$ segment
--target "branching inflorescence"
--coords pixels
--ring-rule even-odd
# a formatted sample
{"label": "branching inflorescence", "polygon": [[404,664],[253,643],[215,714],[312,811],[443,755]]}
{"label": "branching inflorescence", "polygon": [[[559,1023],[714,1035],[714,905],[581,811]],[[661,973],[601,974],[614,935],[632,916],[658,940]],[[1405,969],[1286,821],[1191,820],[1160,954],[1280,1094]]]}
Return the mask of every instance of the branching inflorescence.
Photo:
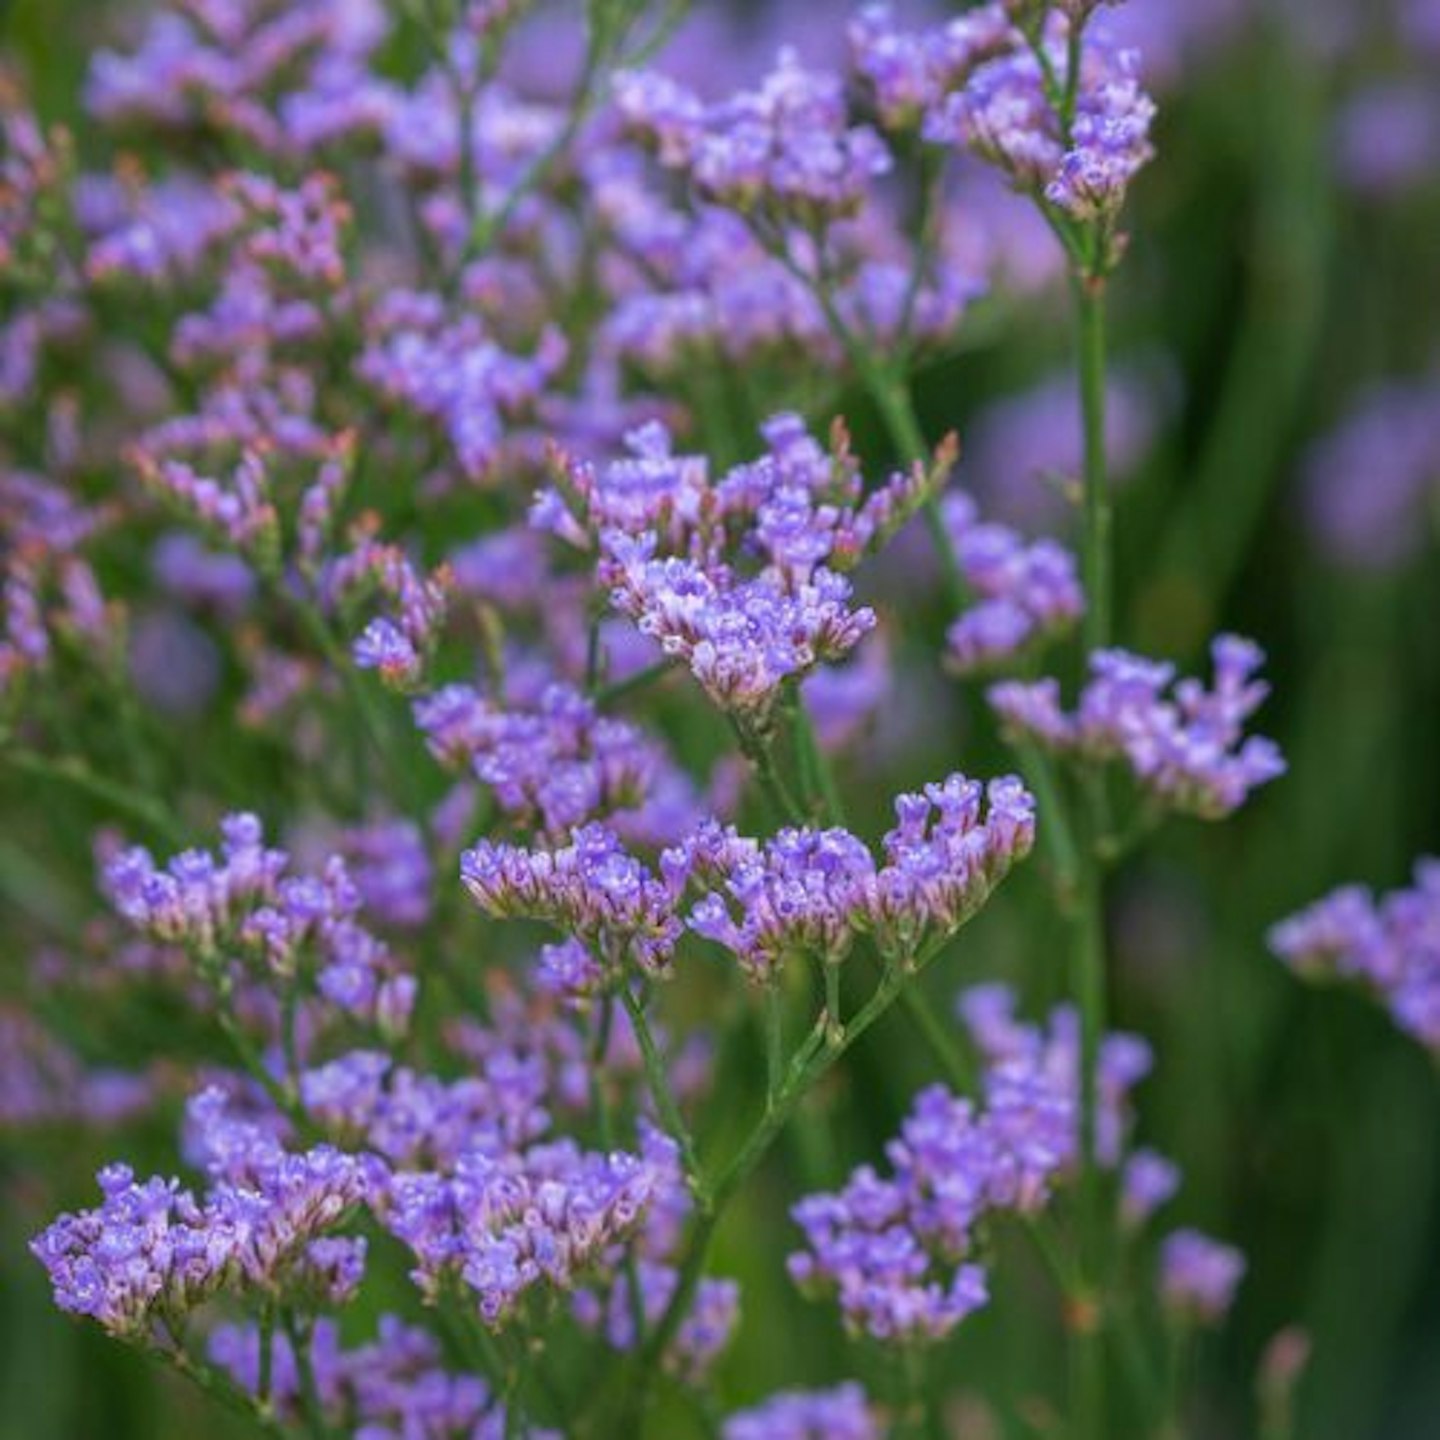
{"label": "branching inflorescence", "polygon": [[[996,0],[919,29],[875,3],[832,17],[832,64],[779,44],[773,65],[728,71],[663,2],[595,0],[564,16],[517,0],[160,0],[133,49],[94,57],[85,103],[117,159],[97,169],[0,74],[0,765],[81,805],[38,850],[91,828],[106,913],[58,926],[79,885],[36,885],[37,860],[5,847],[0,885],[48,939],[25,981],[45,1003],[0,1009],[0,1129],[110,1122],[184,1102],[182,1176],[105,1165],[99,1205],[62,1214],[31,1242],[61,1307],[165,1363],[275,1437],[462,1440],[701,1433],[739,1440],[941,1435],[969,1316],[1008,1297],[1012,1244],[1032,1245],[1051,1288],[1014,1286],[1014,1313],[1072,1349],[1065,1434],[1181,1433],[1174,1388],[1192,1330],[1225,1317],[1246,1269],[1241,1253],[1188,1227],[1153,1246],[1149,1223],[1180,1191],[1179,1166],[1144,1143],[1131,1094],[1153,1063],[1146,1041],[1111,1029],[1106,876],[1168,814],[1227,819],[1286,768],[1278,746],[1245,730],[1267,693],[1256,645],[1221,635],[1209,687],[1115,644],[1104,300],[1126,250],[1124,205],[1155,150],[1142,55],[1118,42],[1098,0]],[[984,519],[961,444],[940,415],[967,312],[989,293],[991,326],[1038,320],[1066,278],[1078,349],[1068,419],[1057,501],[1075,523],[1054,539]],[[1378,903],[1347,889],[1276,928],[1271,943],[1294,969],[1362,980],[1430,1050],[1440,1048],[1435,873],[1422,866],[1414,891]],[[759,1397],[718,1363],[748,1316],[730,1236],[755,1231],[748,1265],[835,1307],[858,1352],[819,1386]],[[112,1002],[118,1028],[149,1015],[139,1071],[100,1064],[80,1022]],[[734,1217],[777,1148],[809,1193]],[[1429,431],[1410,410],[1393,489],[1413,503]],[[897,1134],[834,1189],[835,1144],[876,1149],[874,1115],[906,1112]],[[827,1082],[900,1010],[921,1042],[912,1063],[889,1030],[847,1085]],[[1048,864],[1013,898],[1000,890],[1038,844]],[[1038,1026],[1020,1000],[1069,992]],[[985,676],[990,708],[945,696]],[[1058,1395],[1021,1402],[1047,1426]],[[1002,959],[1018,984],[976,983]]]}

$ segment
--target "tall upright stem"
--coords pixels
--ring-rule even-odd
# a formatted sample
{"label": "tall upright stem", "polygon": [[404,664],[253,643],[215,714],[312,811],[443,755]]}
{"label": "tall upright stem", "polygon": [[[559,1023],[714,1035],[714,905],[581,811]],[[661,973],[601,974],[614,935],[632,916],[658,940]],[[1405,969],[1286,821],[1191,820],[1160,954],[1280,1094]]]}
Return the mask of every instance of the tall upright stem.
{"label": "tall upright stem", "polygon": [[1083,440],[1083,516],[1082,571],[1087,600],[1083,632],[1087,651],[1105,648],[1111,641],[1111,540],[1112,520],[1106,457],[1106,375],[1105,278],[1078,274],[1073,281],[1077,327],[1078,363]]}
{"label": "tall upright stem", "polygon": [[[1076,939],[1074,983],[1081,1023],[1080,1066],[1081,1258],[1086,1297],[1071,1316],[1074,1383],[1075,1434],[1083,1440],[1102,1440],[1107,1433],[1103,1335],[1105,1318],[1098,1299],[1105,1223],[1104,1192],[1097,1151],[1097,1069],[1100,1046],[1106,1026],[1106,983],[1104,871],[1094,846],[1103,829],[1103,793],[1098,775],[1084,788],[1088,818],[1085,851],[1079,865],[1073,914]],[[1076,313],[1080,407],[1083,433],[1082,572],[1087,599],[1083,635],[1087,656],[1111,644],[1111,510],[1106,461],[1106,355],[1103,275],[1077,270],[1072,282]]]}

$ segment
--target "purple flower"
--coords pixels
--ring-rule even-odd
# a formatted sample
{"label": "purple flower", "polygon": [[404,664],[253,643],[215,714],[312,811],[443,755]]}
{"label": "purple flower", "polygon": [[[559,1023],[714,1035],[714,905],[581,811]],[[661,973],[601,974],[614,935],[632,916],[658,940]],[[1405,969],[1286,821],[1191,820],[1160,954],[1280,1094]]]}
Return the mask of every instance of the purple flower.
{"label": "purple flower", "polygon": [[256,590],[256,576],[250,567],[236,555],[211,552],[194,536],[181,532],[172,532],[158,541],[152,553],[151,568],[157,582],[172,595],[193,605],[209,607],[227,618],[236,616],[248,609]]}
{"label": "purple flower", "polygon": [[340,837],[340,846],[364,909],[378,920],[400,928],[413,929],[424,925],[430,916],[432,904],[433,868],[421,829],[413,821],[390,818],[346,830]]}
{"label": "purple flower", "polygon": [[[1054,1173],[1070,1173],[1079,1152],[1080,1036],[1078,1017],[1072,1006],[1056,1007],[1045,1028],[1017,1021],[1014,992],[1000,983],[974,986],[960,995],[959,1010],[975,1046],[986,1062],[983,1087],[996,1122],[1006,1133],[1024,1139],[1012,1148],[1017,1161],[1009,1181],[1014,1193],[1027,1208],[1040,1202]],[[1129,1092],[1150,1072],[1152,1057],[1148,1044],[1137,1036],[1118,1031],[1102,1038],[1097,1059],[1096,1157],[1101,1165],[1111,1169],[1121,1164],[1130,1119]]]}
{"label": "purple flower", "polygon": [[801,678],[819,664],[845,658],[877,622],[871,609],[850,607],[852,588],[846,579],[826,569],[816,569],[808,581],[792,587],[769,575],[743,581],[723,565],[707,569],[690,560],[654,558],[654,538],[632,539],[612,532],[605,537],[605,572],[614,604],[670,655],[685,662],[711,699],[758,731],[767,727],[785,681]]}
{"label": "purple flower", "polygon": [[565,835],[572,827],[640,808],[675,770],[659,744],[627,721],[602,715],[592,701],[566,685],[549,684],[532,706],[506,705],[487,700],[469,686],[450,685],[416,702],[413,713],[433,755],[451,768],[465,768],[488,787],[502,813],[518,822],[537,826],[545,835]]}
{"label": "purple flower", "polygon": [[943,512],[950,543],[966,585],[978,600],[953,623],[947,633],[947,661],[958,674],[968,675],[1015,660],[1041,644],[1070,630],[1083,612],[1084,600],[1072,555],[1051,540],[1028,543],[1006,526],[981,523],[974,502],[965,493],[953,492],[946,499]]}
{"label": "purple flower", "polygon": [[913,129],[984,61],[1011,48],[1016,37],[1009,17],[1001,4],[984,4],[933,29],[918,32],[898,30],[889,4],[867,4],[850,20],[847,31],[853,68],[867,87],[880,120],[887,130]]}
{"label": "purple flower", "polygon": [[596,823],[574,829],[570,843],[554,850],[530,850],[510,844],[482,840],[461,856],[461,877],[477,904],[494,917],[521,916],[545,920],[588,943],[612,974],[628,960],[650,975],[665,974],[683,926],[675,913],[676,893],[626,850],[614,832]]}
{"label": "purple flower", "polygon": [[1156,1152],[1148,1150],[1136,1150],[1125,1163],[1121,1179],[1121,1218],[1126,1227],[1134,1229],[1144,1224],[1156,1210],[1174,1196],[1180,1186],[1180,1170],[1174,1163]]}
{"label": "purple flower", "polygon": [[383,8],[367,0],[337,6],[320,0],[304,0],[281,14],[269,0],[244,0],[224,7],[206,6],[192,14],[163,11],[153,18],[134,54],[100,51],[92,61],[86,97],[91,114],[112,126],[136,123],[179,130],[217,129],[281,157],[296,157],[330,139],[373,130],[384,111],[384,89],[368,72],[364,63],[387,29]]}
{"label": "purple flower", "polygon": [[299,1084],[300,1099],[308,1114],[339,1142],[366,1147],[394,1165],[410,1168],[426,1165],[448,1171],[468,1152],[499,1155],[540,1138],[548,1129],[553,1076],[549,1065],[513,1046],[493,1044],[482,1073],[448,1081],[398,1065],[381,1051],[355,1051],[302,1073]]}
{"label": "purple flower", "polygon": [[[681,1164],[678,1144],[664,1133],[643,1122],[640,1127],[641,1155],[657,1182],[642,1225],[630,1241],[630,1264],[611,1263],[592,1286],[575,1294],[573,1310],[582,1326],[601,1335],[612,1348],[625,1353],[637,1347],[634,1323],[637,1307],[646,1325],[658,1324],[672,1299],[679,1276],[676,1262],[694,1202]],[[732,1280],[703,1277],[662,1361],[668,1371],[692,1386],[700,1384],[733,1333],[739,1318],[739,1286]]]}
{"label": "purple flower", "polygon": [[277,978],[286,984],[313,970],[316,991],[338,1011],[398,1033],[404,1030],[414,998],[414,978],[400,972],[396,958],[357,920],[362,901],[341,858],[332,856],[318,876],[291,876],[287,853],[266,846],[259,819],[242,813],[223,819],[220,854],[194,850],[180,853],[161,869],[143,846],[121,851],[106,863],[103,880],[113,907],[129,925],[152,940],[181,946],[198,963],[203,979],[226,988],[243,979],[265,993]]}
{"label": "purple flower", "polygon": [[1123,762],[1145,792],[1167,809],[1208,819],[1224,818],[1240,806],[1252,790],[1284,773],[1285,762],[1271,740],[1244,734],[1244,724],[1268,694],[1268,686],[1255,678],[1264,656],[1252,642],[1223,635],[1212,643],[1216,679],[1210,691],[1193,679],[1174,680],[1174,667],[1114,649],[1091,655],[1091,677],[1073,714],[1062,710],[1056,681],[1004,682],[989,689],[989,701],[1006,728],[1059,753],[1085,760]]}
{"label": "purple flower", "polygon": [[[315,1323],[308,1341],[308,1363],[327,1423],[362,1440],[388,1440],[397,1436],[421,1435],[434,1440],[501,1440],[506,1430],[505,1407],[480,1377],[445,1369],[441,1346],[431,1331],[405,1322],[395,1315],[380,1315],[375,1339],[351,1350],[342,1350],[335,1322],[323,1318]],[[246,1392],[260,1395],[260,1331],[254,1326],[225,1325],[215,1329],[208,1344],[210,1359]],[[279,1332],[270,1337],[269,1400],[282,1421],[299,1426],[304,1423],[300,1371],[288,1337]],[[530,1426],[534,1440],[559,1440],[553,1432]]]}
{"label": "purple flower", "polygon": [[804,69],[793,51],[782,50],[775,66],[757,88],[709,105],[683,86],[654,73],[640,72],[619,76],[616,101],[628,125],[654,145],[663,166],[685,173],[701,197],[741,210],[762,209],[784,220],[818,223],[851,214],[861,205],[872,183],[891,169],[891,156],[877,134],[867,127],[849,125],[841,80],[833,75]]}
{"label": "purple flower", "polygon": [[1338,113],[1335,121],[1336,163],[1341,179],[1355,190],[1370,196],[1394,195],[1425,184],[1432,180],[1440,160],[1440,107],[1429,84],[1386,83],[1369,87],[1350,97]]}
{"label": "purple flower", "polygon": [[378,670],[388,685],[398,689],[407,688],[419,679],[421,672],[421,659],[410,639],[391,621],[382,617],[371,621],[352,646],[353,659],[359,668]]}
{"label": "purple flower", "polygon": [[1083,57],[1080,87],[1067,150],[1057,172],[1044,189],[1047,202],[1081,221],[1111,221],[1121,208],[1133,177],[1155,156],[1149,135],[1157,109],[1139,81],[1140,58],[1136,51],[1091,46]]}
{"label": "purple flower", "polygon": [[[939,1085],[920,1092],[896,1139],[885,1147],[894,1173],[886,1179],[866,1165],[856,1170],[840,1193],[807,1196],[792,1211],[805,1236],[807,1248],[789,1257],[790,1274],[807,1293],[835,1294],[848,1327],[881,1340],[913,1343],[942,1339],[987,1299],[987,1274],[975,1260],[978,1228],[999,1213],[1032,1214],[1044,1206],[1054,1185],[1073,1176],[1079,1151],[1079,1031],[1073,1010],[1057,1010],[1047,1032],[1015,1020],[1013,995],[999,985],[966,991],[961,1010],[984,1062],[981,1102],[957,1096]],[[1098,1063],[1100,1163],[1113,1167],[1120,1157],[1128,1093],[1149,1068],[1148,1046],[1128,1035],[1105,1038]]]}
{"label": "purple flower", "polygon": [[992,782],[987,795],[980,784],[956,775],[918,795],[903,795],[896,800],[897,827],[883,838],[885,862],[878,865],[867,846],[845,830],[785,829],[763,845],[718,831],[701,831],[665,857],[668,873],[714,887],[691,909],[689,927],[732,952],[749,978],[761,983],[771,982],[789,957],[804,957],[830,964],[842,962],[858,936],[872,933],[881,956],[905,964],[916,964],[976,912],[1013,864],[1027,855],[1034,833],[1033,801],[1014,779]]}
{"label": "purple flower", "polygon": [[1397,1025],[1434,1053],[1440,1053],[1440,861],[1423,859],[1416,863],[1412,888],[1391,893],[1378,901],[1363,886],[1344,886],[1272,928],[1269,938],[1270,948],[1297,973],[1310,978],[1332,978],[1359,983],[1385,1005]]}
{"label": "purple flower", "polygon": [[388,685],[404,691],[416,686],[439,642],[448,611],[449,574],[443,567],[427,576],[420,574],[402,549],[360,535],[351,549],[330,561],[321,578],[321,589],[332,608],[352,609],[371,596],[381,597],[390,607],[390,614],[372,619],[354,644],[351,651],[358,667],[377,669]]}
{"label": "purple flower", "polygon": [[1161,1246],[1159,1286],[1161,1297],[1167,1307],[1181,1316],[1206,1324],[1219,1323],[1230,1309],[1234,1295],[1247,1269],[1245,1258],[1237,1249],[1216,1241],[1194,1230],[1174,1231]]}
{"label": "purple flower", "polygon": [[149,1109],[157,1099],[157,1085],[143,1073],[87,1068],[79,1055],[41,1025],[34,1016],[18,1008],[0,1004],[0,1133],[20,1133],[58,1125],[76,1125],[109,1129]]}
{"label": "purple flower", "polygon": [[76,198],[94,209],[82,219],[92,238],[85,264],[87,277],[101,283],[120,277],[167,284],[194,274],[214,247],[234,226],[233,206],[213,187],[184,176],[172,176],[141,186],[104,177],[85,177]]}
{"label": "purple flower", "polygon": [[445,1282],[458,1279],[473,1292],[480,1319],[490,1327],[502,1326],[534,1286],[544,1284],[568,1290],[611,1248],[628,1237],[640,1223],[663,1178],[645,1159],[619,1151],[604,1155],[582,1151],[570,1141],[558,1141],[491,1156],[472,1151],[460,1157],[452,1174],[397,1171],[378,1205],[383,1223],[416,1257],[412,1278],[431,1297]]}
{"label": "purple flower", "polygon": [[173,1180],[136,1181],[129,1167],[115,1164],[99,1173],[104,1200],[98,1209],[62,1216],[30,1244],[49,1273],[59,1308],[92,1318],[117,1337],[141,1338],[158,1315],[181,1316],[222,1290],[251,1288],[282,1294],[295,1284],[313,1289],[321,1270],[340,1262],[330,1281],[336,1294],[347,1294],[364,1250],[312,1252],[312,1244],[366,1196],[366,1173],[357,1161],[325,1146],[294,1155],[275,1145],[241,1185],[221,1181],[201,1200]]}
{"label": "purple flower", "polygon": [[536,974],[537,988],[573,1003],[583,1003],[603,990],[605,979],[605,970],[582,942],[573,940],[541,947]]}
{"label": "purple flower", "polygon": [[[1102,33],[1085,27],[1091,5],[1068,20],[1058,15],[1028,43],[1017,30],[1012,33],[1012,49],[981,64],[925,118],[925,138],[938,143],[965,145],[999,168],[1018,189],[1030,192],[1077,221],[1114,223],[1134,175],[1154,156],[1148,135],[1156,108],[1138,81],[1139,57],[1135,51],[1115,48]],[[1068,86],[1069,33],[1072,26],[1081,27],[1073,116],[1066,121],[1058,111],[1058,89]]]}
{"label": "purple flower", "polygon": [[546,330],[532,356],[514,355],[501,346],[474,314],[456,319],[440,296],[425,292],[391,291],[368,315],[367,345],[357,364],[357,374],[385,400],[436,426],[449,445],[462,472],[472,479],[484,478],[499,461],[508,423],[531,409],[565,362],[565,344],[558,331]]}
{"label": "purple flower", "polygon": [[789,1391],[778,1393],[760,1405],[731,1415],[725,1420],[722,1432],[723,1440],[881,1440],[880,1422],[868,1404],[864,1392],[858,1384],[847,1383],[829,1390],[817,1391]]}

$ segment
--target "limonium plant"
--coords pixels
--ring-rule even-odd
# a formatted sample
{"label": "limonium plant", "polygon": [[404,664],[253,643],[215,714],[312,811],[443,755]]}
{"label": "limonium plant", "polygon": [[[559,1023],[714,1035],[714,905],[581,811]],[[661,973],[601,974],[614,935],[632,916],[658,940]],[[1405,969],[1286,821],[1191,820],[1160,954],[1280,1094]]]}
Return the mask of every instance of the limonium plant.
{"label": "limonium plant", "polygon": [[[1145,1080],[1167,1055],[1114,1021],[1113,875],[1166,830],[1225,822],[1286,774],[1281,748],[1253,728],[1268,691],[1260,642],[1219,632],[1201,674],[1188,655],[1146,654],[1117,604],[1111,297],[1128,283],[1131,190],[1164,166],[1146,61],[1114,0],[992,0],[938,15],[874,4],[802,7],[821,45],[707,53],[675,0],[159,0],[89,60],[78,133],[42,124],[18,72],[3,75],[0,180],[0,766],[61,814],[77,885],[33,883],[34,1004],[0,1008],[6,1127],[99,1127],[111,1154],[90,1187],[56,1182],[29,1245],[62,1312],[192,1385],[247,1433],[308,1439],[976,1436],[966,1337],[1011,1303],[1054,1370],[1045,1395],[1000,1418],[1006,1432],[1093,1439],[1186,1434],[1195,1346],[1225,1321],[1248,1268],[1234,1241],[1166,1218],[1185,1177],[1144,1119]],[[970,331],[1064,321],[1075,450],[1038,534],[969,485],[965,434],[925,378]],[[1440,869],[1422,860],[1411,889],[1379,899],[1351,886],[1276,924],[1268,943],[1295,973],[1354,982],[1440,1055]],[[740,1360],[768,1313],[807,1316],[825,1341],[760,1387]],[[904,726],[939,695],[944,762],[914,773]],[[1413,499],[1436,425],[1417,405],[1404,490]],[[1295,1356],[1265,1393],[1274,1440],[1286,1429]],[[890,1071],[879,1133],[844,1117]],[[1016,954],[1015,908],[1054,923]],[[143,1061],[117,1042],[143,1021]]]}

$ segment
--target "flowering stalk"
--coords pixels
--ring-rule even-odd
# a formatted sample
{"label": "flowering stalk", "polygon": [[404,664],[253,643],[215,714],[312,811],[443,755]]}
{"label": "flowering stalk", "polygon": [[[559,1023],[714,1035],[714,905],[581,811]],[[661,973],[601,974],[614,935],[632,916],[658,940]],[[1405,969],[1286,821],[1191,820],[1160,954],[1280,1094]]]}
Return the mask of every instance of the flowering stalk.
{"label": "flowering stalk", "polygon": [[165,1346],[156,1341],[143,1346],[143,1350],[182,1376],[208,1398],[222,1407],[257,1424],[266,1435],[286,1440],[290,1432],[275,1416],[266,1402],[253,1399],[211,1365],[194,1359],[179,1341]]}
{"label": "flowering stalk", "polygon": [[[1107,1013],[1104,870],[1098,847],[1107,830],[1102,774],[1086,774],[1083,787],[1082,849],[1074,859],[1072,921],[1075,937],[1074,991],[1080,1015],[1080,1270],[1088,1293],[1070,1303],[1073,1404],[1078,1435],[1099,1440],[1107,1433],[1103,1337],[1107,1320],[1094,1295],[1105,1227],[1103,1179],[1097,1154],[1098,1062]],[[1070,260],[1082,436],[1081,563],[1086,600],[1081,632],[1085,652],[1093,655],[1109,646],[1111,635],[1111,506],[1106,461],[1106,273],[1113,260],[1109,215],[1075,219],[1054,202],[1054,185],[1037,202]],[[1056,75],[1041,21],[1025,33],[1043,79],[1044,92],[1057,117],[1063,147],[1076,154],[1076,122],[1081,96],[1087,15],[1068,20],[1063,79]],[[1069,821],[1063,823],[1068,845]]]}
{"label": "flowering stalk", "polygon": [[596,1433],[634,1433],[643,1414],[650,1384],[693,1301],[704,1270],[714,1233],[729,1203],[762,1162],[810,1092],[853,1045],[916,984],[945,944],[942,936],[908,965],[886,962],[871,997],[848,1023],[836,1026],[828,1012],[823,1012],[791,1057],[781,1083],[768,1100],[761,1117],[741,1147],[708,1188],[709,1204],[698,1212],[688,1235],[676,1286],[658,1323],[634,1358],[634,1365],[619,1371],[620,1421],[615,1430],[603,1430]]}

